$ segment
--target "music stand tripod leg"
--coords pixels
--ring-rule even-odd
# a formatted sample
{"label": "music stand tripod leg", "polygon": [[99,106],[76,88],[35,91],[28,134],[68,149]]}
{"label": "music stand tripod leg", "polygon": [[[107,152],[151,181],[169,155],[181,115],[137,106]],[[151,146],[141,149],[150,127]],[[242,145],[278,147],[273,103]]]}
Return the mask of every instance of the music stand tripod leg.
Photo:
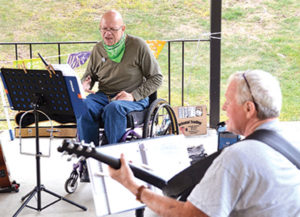
{"label": "music stand tripod leg", "polygon": [[87,208],[76,203],[72,201],[57,194],[53,192],[48,190],[44,187],[40,190],[42,190],[50,194],[55,197],[60,198],[58,199],[63,200],[82,209],[85,211],[87,210]]}
{"label": "music stand tripod leg", "polygon": [[37,192],[37,190],[35,187],[34,190],[30,192],[21,199],[24,200],[27,196],[28,198],[26,200],[16,212],[13,216],[14,217],[16,217],[22,210],[25,206],[27,206],[28,203]]}
{"label": "music stand tripod leg", "polygon": [[36,186],[34,189],[21,198],[21,201],[23,201],[34,192],[36,191]]}

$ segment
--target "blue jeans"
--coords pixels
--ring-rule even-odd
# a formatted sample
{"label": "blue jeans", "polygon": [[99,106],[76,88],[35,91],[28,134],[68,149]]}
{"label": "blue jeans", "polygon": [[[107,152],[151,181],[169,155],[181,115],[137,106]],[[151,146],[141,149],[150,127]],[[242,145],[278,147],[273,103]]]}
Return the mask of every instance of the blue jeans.
{"label": "blue jeans", "polygon": [[[81,116],[77,117],[77,128],[80,140],[84,140],[85,143],[95,142],[93,143],[97,146],[99,143],[99,127],[100,119],[102,119],[104,123],[104,129],[107,139],[110,144],[118,142],[126,131],[127,121],[126,116],[129,112],[136,111],[141,111],[145,109],[149,104],[149,99],[148,97],[139,101],[130,101],[118,100],[109,102],[108,96],[103,93],[99,91],[97,93],[88,95],[84,101],[85,107],[85,111],[83,111]],[[110,96],[111,99],[114,96]]]}

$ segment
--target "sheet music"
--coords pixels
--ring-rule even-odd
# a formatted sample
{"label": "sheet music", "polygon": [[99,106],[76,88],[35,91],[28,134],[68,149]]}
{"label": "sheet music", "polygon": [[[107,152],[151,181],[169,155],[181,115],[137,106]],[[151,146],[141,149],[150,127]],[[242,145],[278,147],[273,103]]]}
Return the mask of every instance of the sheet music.
{"label": "sheet music", "polygon": [[79,86],[80,93],[82,96],[82,98],[85,98],[86,97],[85,92],[83,89],[81,82],[81,81],[78,77],[76,73],[71,67],[69,64],[54,64],[52,65],[55,70],[59,70],[62,71],[63,76],[76,77],[78,88]]}
{"label": "sheet music", "polygon": [[171,136],[168,138],[162,139],[160,142],[155,139],[151,139],[144,144],[142,142],[139,146],[143,146],[147,159],[146,159],[149,166],[153,169],[153,173],[166,180],[168,180],[173,177],[173,176],[187,167],[190,166],[190,161],[186,146],[185,145],[185,135],[180,135],[176,136]]}
{"label": "sheet music", "polygon": [[[190,161],[184,141],[185,139],[184,135],[169,135],[171,136],[166,136],[148,139],[138,140],[137,141],[104,146],[97,149],[103,153],[119,158],[121,153],[124,153],[126,159],[131,161],[135,166],[139,166],[146,162],[151,171],[151,172],[167,180],[190,165]],[[111,214],[122,212],[133,209],[136,209],[144,205],[135,200],[135,196],[121,185],[109,177],[97,176],[98,172],[108,174],[107,165],[99,162],[93,159],[88,159],[88,164],[93,192],[94,200],[97,216],[101,216]],[[162,193],[159,189],[151,188],[158,193]],[[147,185],[147,183],[143,183],[143,181],[137,180],[142,184]]]}
{"label": "sheet music", "polygon": [[74,113],[77,118],[82,114],[82,112],[86,110],[86,108],[83,102],[83,101],[86,97],[80,80],[76,74],[76,72],[67,64],[53,64],[53,68],[62,72],[68,92],[72,106]]}
{"label": "sheet music", "polygon": [[[97,216],[102,216],[110,214],[122,212],[144,206],[144,205],[135,200],[135,196],[120,184],[114,180],[109,177],[108,178],[108,166],[93,159],[88,159],[88,164],[92,187],[96,212]],[[126,153],[126,158],[131,159],[135,162],[140,164],[141,160],[138,149],[133,146],[129,148],[126,146],[116,147],[118,146],[113,146],[107,153],[113,156],[119,157],[121,153]],[[107,176],[99,176],[99,172],[101,174],[107,175]],[[145,185],[141,180],[140,183]]]}

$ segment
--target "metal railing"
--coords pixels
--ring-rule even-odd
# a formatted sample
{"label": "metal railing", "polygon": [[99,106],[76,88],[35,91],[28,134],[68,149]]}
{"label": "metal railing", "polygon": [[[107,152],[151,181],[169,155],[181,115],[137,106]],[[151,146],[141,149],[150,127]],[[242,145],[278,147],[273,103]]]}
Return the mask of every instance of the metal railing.
{"label": "metal railing", "polygon": [[[210,42],[210,40],[208,39],[192,39],[188,40],[184,39],[180,39],[178,40],[168,40],[166,41],[168,48],[167,46],[168,72],[168,79],[167,77],[168,85],[168,101],[170,105],[171,103],[171,96],[172,92],[171,87],[172,87],[171,80],[171,70],[172,72],[171,56],[172,52],[171,51],[172,44],[181,44],[181,103],[182,107],[184,105],[185,87],[185,78],[184,80],[185,74],[185,44],[187,43]],[[15,60],[19,60],[19,47],[24,45],[29,47],[29,56],[31,60],[33,57],[34,50],[34,46],[39,45],[56,45],[57,47],[57,60],[60,65],[62,61],[61,59],[62,53],[61,45],[87,44],[95,44],[98,42],[96,41],[74,41],[70,42],[18,42],[0,43],[0,46],[14,46]],[[5,121],[2,119],[0,119],[0,121]]]}
{"label": "metal railing", "polygon": [[[173,44],[177,43],[181,44],[181,104],[183,107],[184,103],[185,87],[184,83],[185,65],[185,43],[189,43],[210,42],[210,40],[208,39],[178,39],[174,40],[165,40],[168,46],[168,50],[167,54],[168,58],[168,99],[169,104],[171,104],[171,71],[171,48],[171,44]],[[56,45],[57,47],[57,60],[60,65],[62,61],[61,59],[62,53],[61,45],[65,45],[86,44],[95,44],[99,41],[73,41],[69,42],[15,42],[1,43],[0,41],[0,47],[1,45],[8,46],[14,46],[15,60],[19,60],[19,47],[24,45],[29,47],[29,56],[31,60],[33,57],[33,51],[34,53],[33,47],[36,45]],[[24,55],[24,53],[21,54]]]}

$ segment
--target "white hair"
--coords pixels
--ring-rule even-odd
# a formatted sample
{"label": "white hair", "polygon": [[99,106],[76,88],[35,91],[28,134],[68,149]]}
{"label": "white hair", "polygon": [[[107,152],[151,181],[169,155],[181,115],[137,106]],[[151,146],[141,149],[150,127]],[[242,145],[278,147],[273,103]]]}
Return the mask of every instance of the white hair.
{"label": "white hair", "polygon": [[[256,107],[258,113],[257,115],[259,119],[263,120],[269,118],[279,117],[281,109],[282,101],[282,96],[279,81],[273,76],[269,73],[262,70],[249,70],[237,72],[231,75],[229,79],[229,83],[234,79],[237,83],[237,88],[236,99],[239,104],[243,104],[247,101],[255,101]],[[248,86],[246,82],[250,85]]]}

